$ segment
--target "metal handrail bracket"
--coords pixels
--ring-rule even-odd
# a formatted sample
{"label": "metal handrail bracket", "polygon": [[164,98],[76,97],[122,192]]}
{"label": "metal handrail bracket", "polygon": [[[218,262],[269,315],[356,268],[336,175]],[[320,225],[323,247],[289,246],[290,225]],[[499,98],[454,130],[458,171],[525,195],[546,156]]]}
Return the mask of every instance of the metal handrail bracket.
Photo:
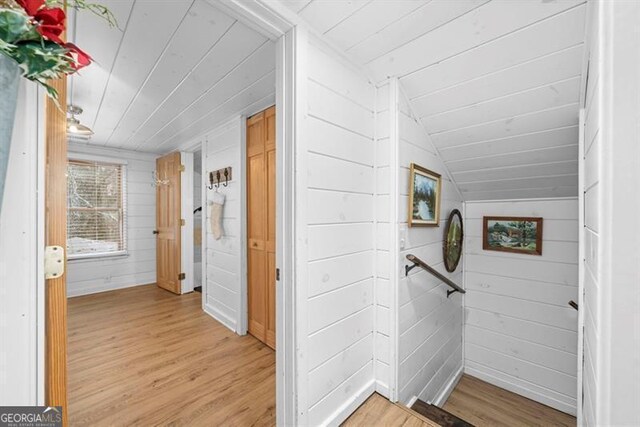
{"label": "metal handrail bracket", "polygon": [[410,266],[405,266],[405,275],[407,276],[412,269],[416,267],[420,267],[428,272],[451,287],[454,290],[447,290],[447,299],[452,293],[459,292],[463,294],[467,292],[462,288],[446,277],[436,270],[414,255],[409,254],[405,257],[414,264]]}

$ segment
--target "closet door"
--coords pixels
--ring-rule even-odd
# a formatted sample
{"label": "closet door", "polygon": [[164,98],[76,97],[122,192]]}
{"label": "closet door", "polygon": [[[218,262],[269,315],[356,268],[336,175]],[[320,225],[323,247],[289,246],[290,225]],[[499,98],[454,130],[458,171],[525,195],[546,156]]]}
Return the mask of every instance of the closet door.
{"label": "closet door", "polygon": [[248,282],[248,332],[269,346],[275,349],[275,106],[251,117],[247,121],[247,190]]}
{"label": "closet door", "polygon": [[265,111],[266,144],[265,144],[267,195],[266,224],[267,236],[266,248],[267,256],[267,275],[266,279],[267,289],[267,298],[266,305],[267,309],[266,328],[266,344],[275,349],[275,335],[276,325],[275,321],[276,281],[276,231],[275,227],[276,223],[275,217],[276,209],[276,187],[275,183],[276,177],[276,149],[275,130],[276,126],[275,113],[275,107],[271,107]]}

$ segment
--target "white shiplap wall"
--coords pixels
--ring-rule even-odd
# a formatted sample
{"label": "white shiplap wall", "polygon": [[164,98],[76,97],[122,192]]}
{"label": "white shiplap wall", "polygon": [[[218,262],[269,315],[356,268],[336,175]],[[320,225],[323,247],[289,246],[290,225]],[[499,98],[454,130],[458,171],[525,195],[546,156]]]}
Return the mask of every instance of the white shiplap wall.
{"label": "white shiplap wall", "polygon": [[600,207],[598,206],[600,186],[601,138],[600,125],[601,127],[600,106],[602,95],[601,72],[601,57],[599,37],[601,31],[598,21],[601,11],[594,1],[589,6],[587,29],[585,72],[588,72],[588,80],[582,96],[584,104],[585,118],[583,156],[583,167],[584,227],[582,231],[584,246],[583,274],[584,290],[582,306],[584,322],[583,351],[584,355],[583,378],[583,423],[588,426],[597,425],[599,417],[598,400],[602,398],[601,390],[598,385],[600,376],[598,350],[602,326],[599,306],[600,292],[598,260],[599,256],[599,227],[598,222]]}
{"label": "white shiplap wall", "polygon": [[374,172],[374,115],[375,89],[362,74],[329,52],[327,47],[315,39],[301,38],[298,45],[301,61],[301,84],[306,95],[302,121],[297,140],[297,162],[307,164],[298,170],[296,197],[303,204],[296,209],[297,230],[307,238],[298,237],[297,256],[297,291],[306,309],[299,308],[298,347],[307,351],[302,355],[299,403],[300,422],[311,425],[341,422],[374,391],[374,244],[374,194],[376,190]]}
{"label": "white shiplap wall", "polygon": [[[572,198],[523,201],[467,202],[465,224],[466,287],[465,310],[465,372],[496,385],[571,414],[576,414],[577,337],[578,313],[567,304],[571,300],[578,301],[578,200]],[[482,220],[483,216],[514,216],[543,217],[543,235],[542,256],[524,255],[482,250]]]}
{"label": "white shiplap wall", "polygon": [[170,152],[185,142],[222,123],[232,116],[245,114],[247,109],[273,101],[275,64],[275,44],[253,29],[218,9],[213,1],[199,0],[161,2],[142,0],[135,2],[124,2],[120,0],[104,0],[104,4],[114,12],[119,24],[119,28],[111,28],[92,14],[78,13],[73,36],[75,42],[95,58],[95,63],[74,77],[71,95],[74,103],[85,108],[80,119],[94,130],[95,134],[89,144],[160,153]]}
{"label": "white shiplap wall", "polygon": [[39,192],[44,180],[40,172],[44,166],[44,139],[38,124],[44,113],[44,97],[35,84],[21,79],[19,87],[14,124],[0,220],[0,404],[20,406],[40,405],[44,403],[44,350],[44,325],[40,319],[44,311],[44,281],[42,252],[44,244],[44,201],[43,192]]}
{"label": "white shiplap wall", "polygon": [[[462,261],[454,273],[447,273],[442,261],[442,244],[443,228],[450,212],[456,208],[462,210],[462,198],[451,180],[428,135],[411,109],[404,93],[400,89],[397,106],[397,134],[399,176],[397,192],[399,200],[398,223],[400,239],[404,239],[404,247],[400,247],[400,274],[397,297],[399,338],[398,364],[398,379],[399,401],[407,403],[414,395],[425,401],[443,402],[462,369],[462,296],[457,293],[446,298],[448,286],[425,271],[417,268],[411,271],[407,278],[404,274],[404,266],[410,263],[405,259],[407,254],[414,254],[462,286]],[[412,162],[442,175],[440,227],[408,227],[409,166]]]}
{"label": "white shiplap wall", "polygon": [[592,1],[590,5],[590,18],[588,26],[589,71],[584,96],[585,112],[583,176],[584,186],[584,292],[583,305],[584,315],[583,424],[589,426],[631,426],[640,425],[638,406],[640,399],[640,290],[638,284],[640,273],[639,229],[635,225],[640,214],[640,188],[637,184],[640,180],[640,80],[640,2],[608,2]]}
{"label": "white shiplap wall", "polygon": [[69,261],[67,269],[67,293],[69,297],[94,293],[152,283],[156,281],[156,239],[153,233],[156,220],[156,190],[153,184],[153,173],[157,155],[124,150],[88,146],[85,144],[69,143],[69,153],[81,153],[127,160],[127,180],[126,184],[127,196],[127,240],[128,256],[119,257]]}
{"label": "white shiplap wall", "polygon": [[397,142],[392,106],[391,85],[395,94],[397,86],[387,82],[379,86],[376,91],[375,168],[376,185],[375,192],[375,258],[376,262],[375,277],[375,367],[376,391],[389,399],[393,394],[389,387],[394,387],[395,358],[394,354],[395,342],[392,316],[394,300],[392,298],[396,281],[391,279],[395,276],[393,265],[397,258],[397,250],[396,239],[392,232],[396,224],[397,212],[394,212],[396,205],[391,201],[398,196],[392,183],[398,168],[390,168],[391,164],[395,164],[395,157],[397,149]]}
{"label": "white shiplap wall", "polygon": [[285,0],[284,4],[370,72],[377,84],[397,76],[407,94],[418,118],[422,121],[466,200],[572,196],[577,194],[577,163],[578,121],[581,63],[584,36],[585,0],[539,1],[485,0],[361,0],[338,2],[331,0]]}
{"label": "white shiplap wall", "polygon": [[243,311],[247,307],[242,305],[242,287],[246,286],[245,239],[242,223],[246,206],[243,187],[245,173],[243,167],[245,154],[243,139],[244,120],[240,117],[235,117],[202,137],[203,146],[204,186],[208,185],[208,172],[231,166],[233,178],[226,187],[221,185],[217,190],[226,196],[222,216],[224,234],[218,241],[213,238],[210,220],[211,206],[214,190],[206,189],[206,201],[203,205],[205,220],[206,255],[204,260],[206,276],[203,288],[205,299],[204,310],[232,330],[242,334],[246,333],[246,327],[242,326]]}

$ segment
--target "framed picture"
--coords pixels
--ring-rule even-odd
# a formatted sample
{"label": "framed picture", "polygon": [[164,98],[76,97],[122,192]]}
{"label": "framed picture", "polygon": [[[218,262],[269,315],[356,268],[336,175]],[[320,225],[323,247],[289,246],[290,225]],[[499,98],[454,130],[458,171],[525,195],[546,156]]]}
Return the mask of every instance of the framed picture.
{"label": "framed picture", "polygon": [[409,216],[408,220],[409,226],[438,226],[440,217],[441,175],[412,163],[410,166]]}
{"label": "framed picture", "polygon": [[483,219],[483,249],[533,255],[542,255],[542,246],[543,218],[535,217],[509,217],[497,216],[491,217],[485,216]]}

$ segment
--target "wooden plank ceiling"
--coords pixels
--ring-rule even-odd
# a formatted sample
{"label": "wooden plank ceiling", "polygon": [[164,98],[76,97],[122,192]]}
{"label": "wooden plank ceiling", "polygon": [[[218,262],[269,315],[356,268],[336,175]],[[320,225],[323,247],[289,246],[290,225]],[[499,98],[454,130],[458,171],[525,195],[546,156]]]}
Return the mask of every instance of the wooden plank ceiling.
{"label": "wooden plank ceiling", "polygon": [[92,145],[162,153],[168,152],[234,115],[248,113],[273,104],[275,100],[275,47],[273,42],[217,9],[205,0],[171,1],[137,0],[132,1],[106,0],[101,2],[110,8],[117,17],[119,28],[111,29],[91,14],[83,13],[76,16],[74,41],[94,57],[95,63],[73,78],[69,101],[85,109],[79,119],[96,133],[88,143]]}
{"label": "wooden plank ceiling", "polygon": [[426,129],[466,200],[577,196],[578,120],[586,6],[585,0],[374,0],[281,0],[285,5],[295,12],[312,27],[366,69],[376,83],[391,77],[398,77],[414,111]]}

